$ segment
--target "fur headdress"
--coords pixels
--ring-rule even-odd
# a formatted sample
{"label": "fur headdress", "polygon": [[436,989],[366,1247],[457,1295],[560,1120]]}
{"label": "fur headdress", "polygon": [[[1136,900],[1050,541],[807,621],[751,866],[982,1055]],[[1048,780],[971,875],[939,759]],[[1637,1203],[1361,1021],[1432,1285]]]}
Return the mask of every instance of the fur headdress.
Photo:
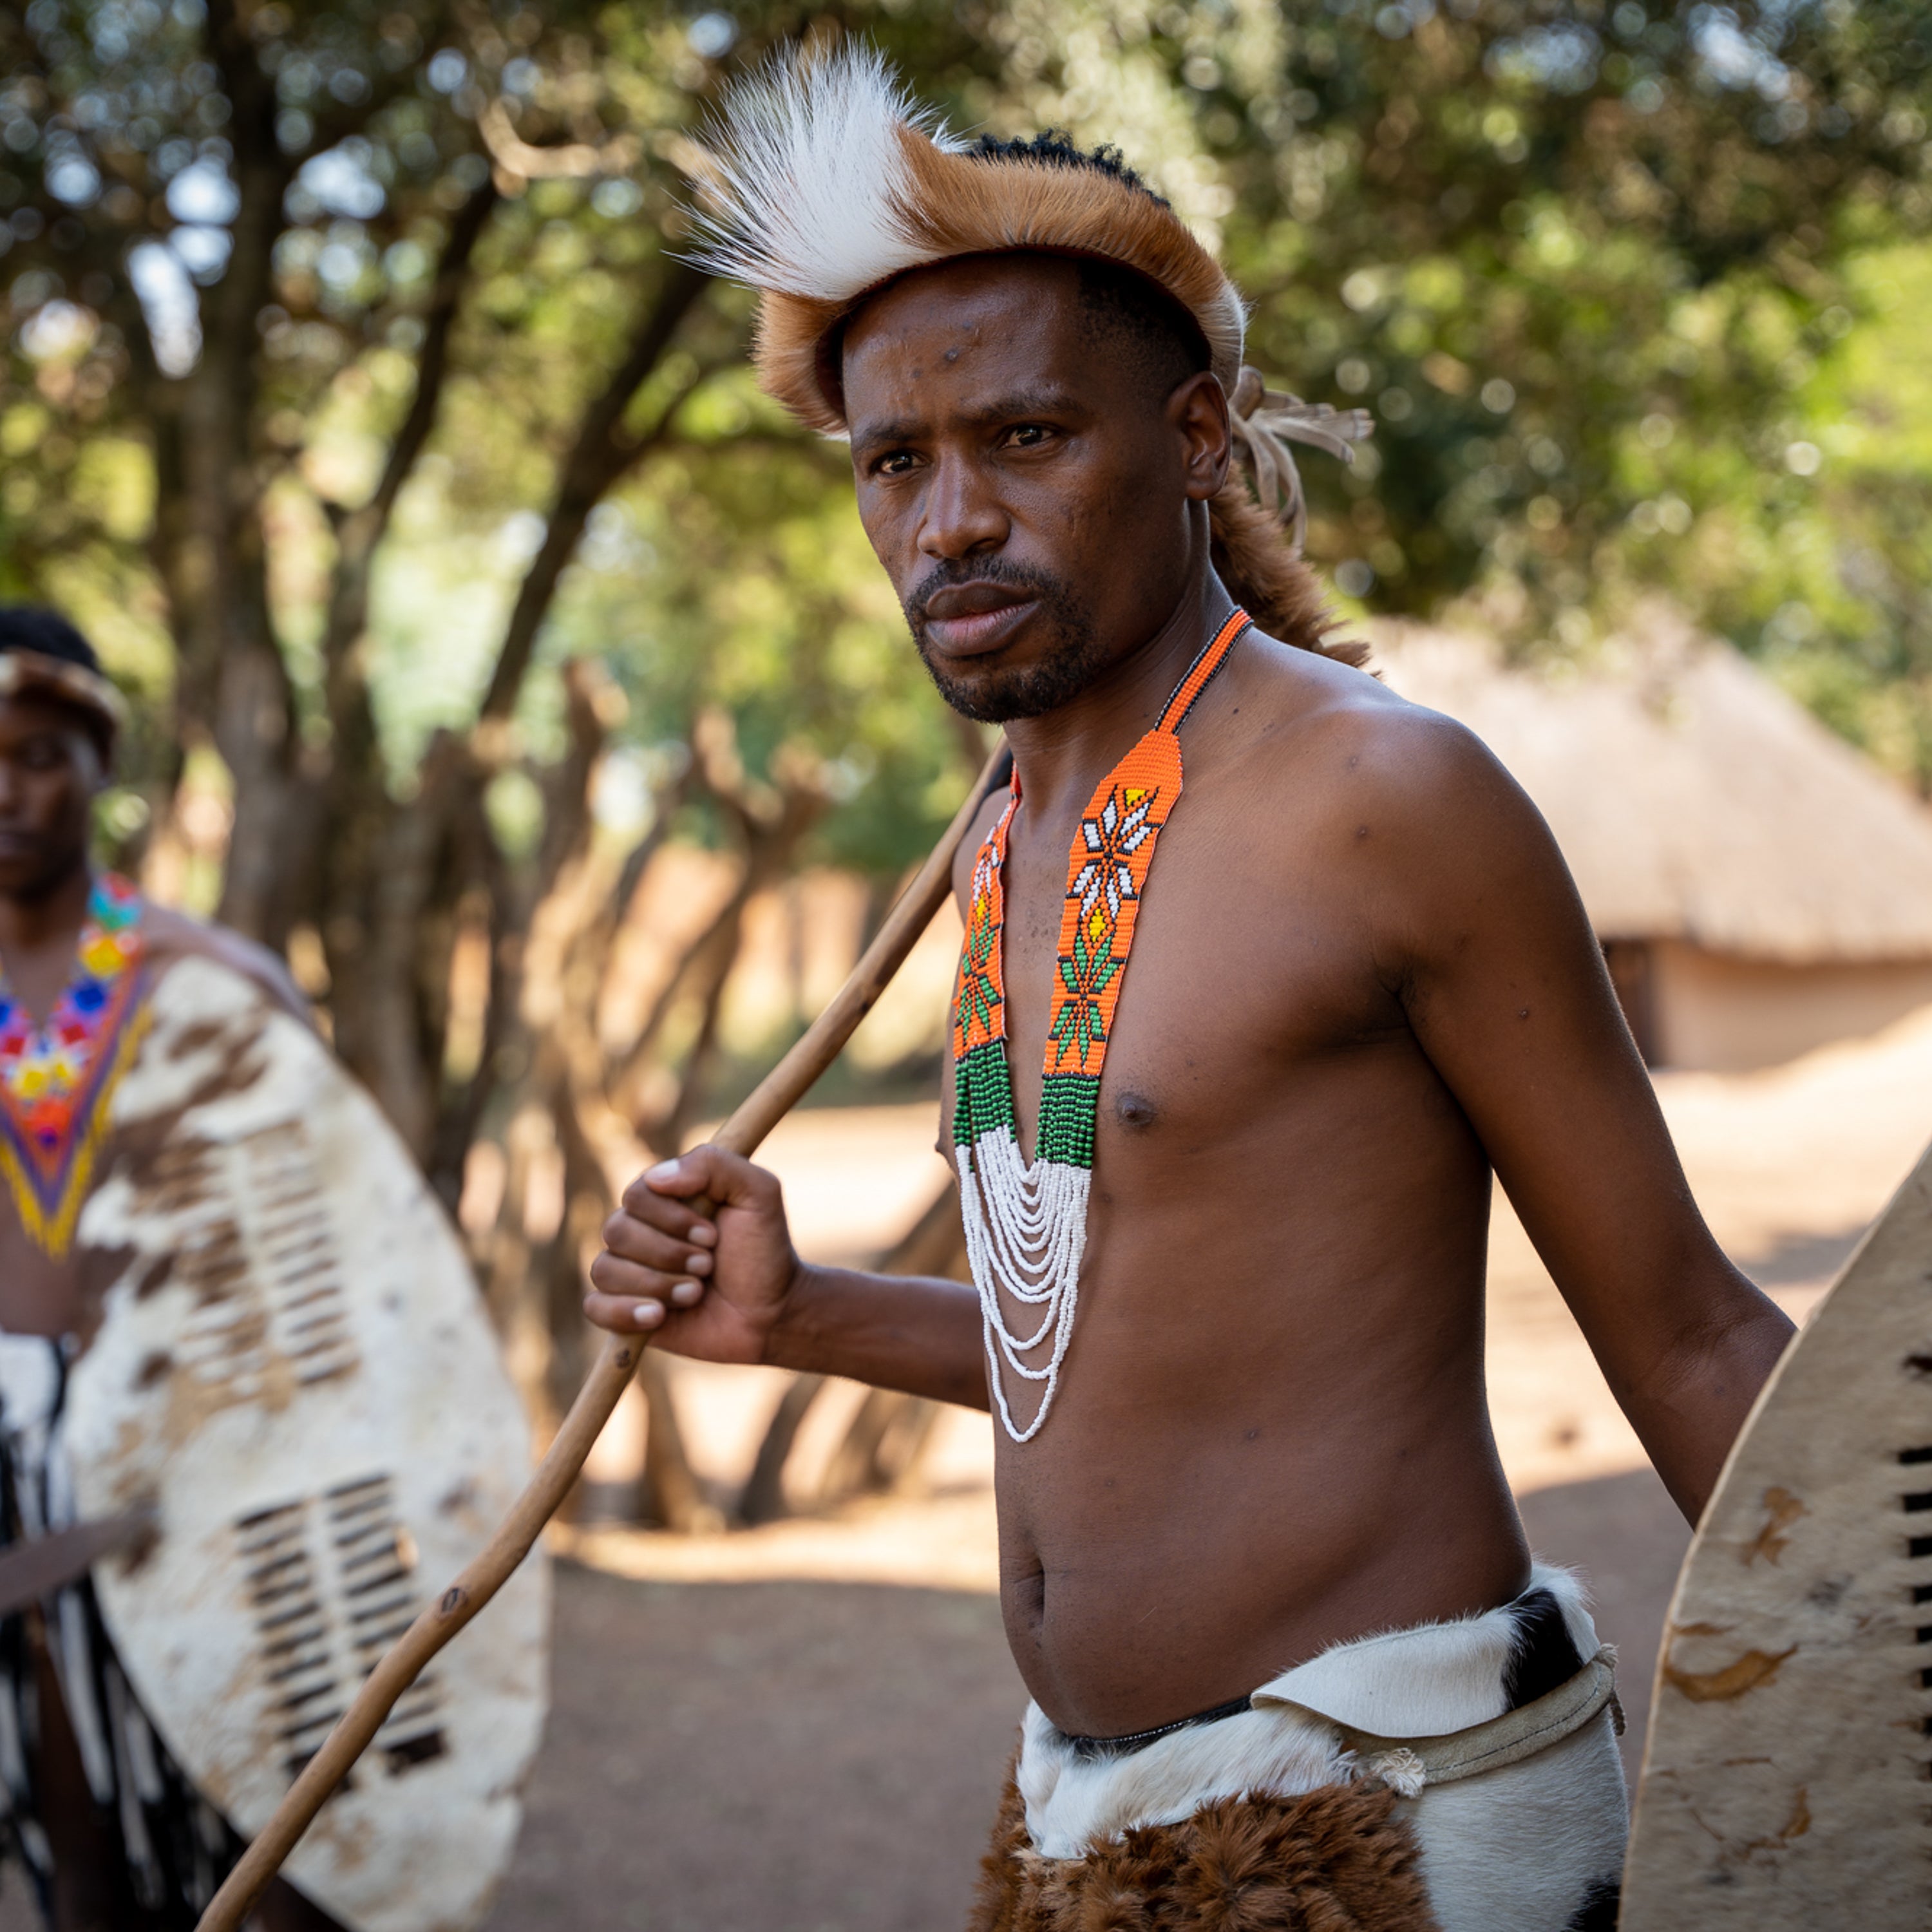
{"label": "fur headdress", "polygon": [[1211,506],[1216,564],[1232,591],[1275,635],[1312,644],[1324,627],[1319,595],[1298,560],[1306,513],[1289,440],[1308,442],[1346,459],[1371,426],[1366,411],[1340,412],[1265,388],[1258,374],[1242,364],[1246,307],[1226,273],[1162,200],[1109,150],[1084,154],[1063,141],[968,142],[913,100],[872,47],[848,40],[831,52],[782,56],[732,89],[706,146],[691,158],[700,190],[696,262],[760,292],[755,361],[762,386],[804,423],[835,436],[847,430],[838,366],[840,327],[866,298],[909,270],[964,256],[1028,250],[1109,260],[1143,275],[1177,303],[1199,329],[1210,368],[1231,400],[1237,453],[1256,494],[1233,478]]}

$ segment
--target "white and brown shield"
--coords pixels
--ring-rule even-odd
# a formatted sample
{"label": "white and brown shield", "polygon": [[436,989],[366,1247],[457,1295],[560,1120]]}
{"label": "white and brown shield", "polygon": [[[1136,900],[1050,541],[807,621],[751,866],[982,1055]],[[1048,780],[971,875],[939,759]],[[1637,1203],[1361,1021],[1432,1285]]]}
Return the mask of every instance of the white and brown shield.
{"label": "white and brown shield", "polygon": [[1625,1880],[1621,1924],[1625,1932],[1804,1932],[1854,1924],[1863,1932],[1920,1932],[1932,1913],[1932,1152],[1928,1152],[1868,1237],[1761,1395],[1730,1458],[1682,1571],[1664,1633]]}
{"label": "white and brown shield", "polygon": [[[476,1556],[528,1476],[530,1436],[452,1228],[387,1121],[311,1034],[220,965],[189,959],[161,980],[140,1057],[118,1090],[101,1176],[80,1221],[80,1265],[104,1294],[103,1324],[72,1376],[66,1436],[81,1513],[97,1516],[152,1498],[160,1532],[151,1548],[96,1570],[100,1604],[130,1678],[172,1752],[244,1837],[259,1830],[366,1672],[434,1590]],[[509,1858],[547,1700],[548,1579],[539,1556],[401,1700],[374,1746],[289,1861],[290,1878],[355,1932],[460,1932],[479,1922]]]}

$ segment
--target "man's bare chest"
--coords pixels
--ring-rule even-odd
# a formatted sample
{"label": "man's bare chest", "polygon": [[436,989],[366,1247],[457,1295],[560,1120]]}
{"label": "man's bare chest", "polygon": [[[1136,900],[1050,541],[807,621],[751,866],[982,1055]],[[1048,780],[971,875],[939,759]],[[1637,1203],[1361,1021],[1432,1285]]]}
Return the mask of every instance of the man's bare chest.
{"label": "man's bare chest", "polygon": [[[1400,1003],[1378,976],[1370,928],[1348,886],[1312,862],[1282,863],[1276,850],[1258,851],[1205,802],[1190,820],[1186,800],[1165,830],[1147,880],[1109,1028],[1096,1126],[1101,1141],[1123,1134],[1144,1144],[1150,1136],[1195,1145],[1280,1103],[1303,1069],[1342,1051],[1408,1036]],[[1024,1148],[1033,1147],[1060,956],[1067,859],[1042,836],[1008,851],[1002,950],[1008,1060]]]}
{"label": "man's bare chest", "polygon": [[88,1325],[88,1303],[72,1259],[52,1258],[28,1237],[10,1198],[0,1191],[0,1332],[60,1336],[79,1331]]}

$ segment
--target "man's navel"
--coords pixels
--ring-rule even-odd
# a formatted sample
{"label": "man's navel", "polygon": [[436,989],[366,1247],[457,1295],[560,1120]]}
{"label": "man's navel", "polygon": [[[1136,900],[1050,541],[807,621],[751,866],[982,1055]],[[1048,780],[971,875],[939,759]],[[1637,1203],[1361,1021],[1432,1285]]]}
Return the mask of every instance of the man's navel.
{"label": "man's navel", "polygon": [[1012,1577],[1006,1588],[1006,1598],[1008,1615],[1036,1640],[1044,1624],[1046,1581],[1043,1569],[1039,1569]]}

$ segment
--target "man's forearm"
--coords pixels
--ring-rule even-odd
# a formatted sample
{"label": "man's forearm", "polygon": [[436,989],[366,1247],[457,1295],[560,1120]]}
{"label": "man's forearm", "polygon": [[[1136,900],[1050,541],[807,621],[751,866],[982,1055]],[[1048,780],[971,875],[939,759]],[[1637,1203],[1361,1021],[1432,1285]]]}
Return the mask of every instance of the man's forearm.
{"label": "man's forearm", "polygon": [[979,1298],[973,1288],[946,1280],[872,1274],[840,1269],[805,1267],[787,1294],[783,1314],[767,1345],[766,1361],[789,1369],[837,1375],[876,1386],[984,1410],[988,1406]]}
{"label": "man's forearm", "polygon": [[1624,1404],[1659,1473],[1689,1522],[1696,1525],[1717,1483],[1726,1457],[1757,1395],[1791,1339],[1792,1324],[1768,1299],[1753,1289],[1750,1303],[1724,1329],[1682,1348],[1660,1366],[1640,1396]]}

